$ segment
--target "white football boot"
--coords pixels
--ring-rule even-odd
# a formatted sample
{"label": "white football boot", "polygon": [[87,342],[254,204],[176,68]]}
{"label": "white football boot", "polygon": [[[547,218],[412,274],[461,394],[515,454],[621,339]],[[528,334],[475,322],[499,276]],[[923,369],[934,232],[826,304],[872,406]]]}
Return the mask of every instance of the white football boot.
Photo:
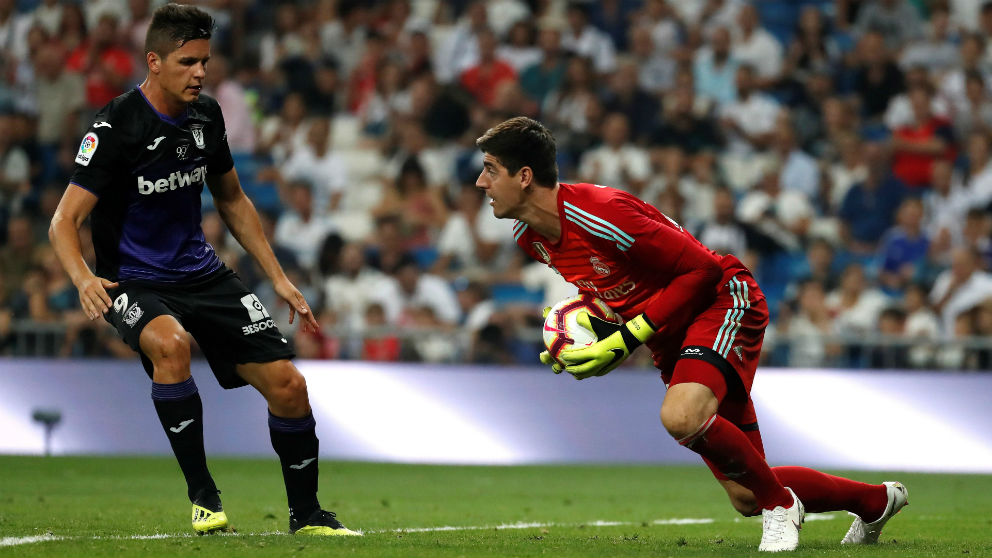
{"label": "white football boot", "polygon": [[800,530],[805,518],[805,513],[803,505],[791,488],[786,487],[793,499],[793,505],[787,508],[778,506],[771,510],[766,509],[762,510],[763,524],[763,531],[761,541],[758,548],[759,551],[770,552],[793,551],[798,547]]}
{"label": "white football boot", "polygon": [[855,518],[847,533],[841,542],[843,544],[873,544],[877,543],[880,533],[884,525],[908,503],[908,491],[902,483],[896,482],[883,482],[886,488],[888,500],[885,510],[880,518],[870,523],[865,522],[855,514],[851,513]]}

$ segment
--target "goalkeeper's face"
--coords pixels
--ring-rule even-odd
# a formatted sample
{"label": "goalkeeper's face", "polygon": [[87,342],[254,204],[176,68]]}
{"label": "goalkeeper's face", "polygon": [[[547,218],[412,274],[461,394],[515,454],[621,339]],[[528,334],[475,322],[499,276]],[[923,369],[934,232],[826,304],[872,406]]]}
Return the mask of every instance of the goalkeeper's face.
{"label": "goalkeeper's face", "polygon": [[510,175],[507,169],[491,154],[485,153],[483,163],[484,167],[475,185],[484,190],[490,201],[489,204],[492,208],[496,218],[514,218],[518,216],[521,208],[526,200],[524,193],[524,185],[521,180],[523,168],[515,175]]}

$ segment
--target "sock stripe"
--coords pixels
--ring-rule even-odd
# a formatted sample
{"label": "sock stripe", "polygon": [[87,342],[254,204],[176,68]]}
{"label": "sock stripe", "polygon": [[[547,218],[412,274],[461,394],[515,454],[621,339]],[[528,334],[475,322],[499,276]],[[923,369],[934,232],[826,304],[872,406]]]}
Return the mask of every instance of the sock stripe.
{"label": "sock stripe", "polygon": [[270,430],[282,432],[307,432],[315,429],[315,421],[313,417],[312,412],[303,417],[297,418],[288,418],[278,417],[269,412],[268,417],[268,423]]}
{"label": "sock stripe", "polygon": [[717,418],[717,414],[714,414],[698,428],[696,431],[689,435],[677,440],[680,445],[689,446],[699,438],[703,436]]}
{"label": "sock stripe", "polygon": [[154,401],[165,401],[185,399],[197,393],[198,390],[192,375],[184,381],[172,384],[152,383],[151,396]]}

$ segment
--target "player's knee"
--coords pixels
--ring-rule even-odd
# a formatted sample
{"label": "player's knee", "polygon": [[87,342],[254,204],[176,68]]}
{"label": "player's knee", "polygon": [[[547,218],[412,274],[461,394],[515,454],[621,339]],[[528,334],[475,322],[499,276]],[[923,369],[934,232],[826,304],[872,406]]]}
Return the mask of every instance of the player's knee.
{"label": "player's knee", "polygon": [[682,439],[697,431],[709,418],[702,410],[681,401],[666,398],[661,408],[660,416],[662,424],[672,437],[676,439]]}
{"label": "player's knee", "polygon": [[142,348],[150,360],[158,367],[188,369],[190,358],[190,344],[185,332],[170,332],[170,333],[151,337],[142,343]]}
{"label": "player's knee", "polygon": [[293,416],[305,414],[309,409],[307,387],[305,377],[293,366],[287,361],[284,365],[280,365],[276,381],[269,398],[271,403],[278,406],[286,416]]}

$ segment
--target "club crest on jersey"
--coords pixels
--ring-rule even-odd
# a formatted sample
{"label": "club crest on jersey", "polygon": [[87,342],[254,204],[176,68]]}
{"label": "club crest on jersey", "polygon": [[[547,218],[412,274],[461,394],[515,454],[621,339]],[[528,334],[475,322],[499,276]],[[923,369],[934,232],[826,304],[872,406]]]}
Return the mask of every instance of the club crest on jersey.
{"label": "club crest on jersey", "polygon": [[192,134],[197,147],[200,149],[205,149],[205,143],[203,129],[203,124],[190,124],[190,130]]}
{"label": "club crest on jersey", "polygon": [[550,255],[543,245],[539,242],[533,242],[532,244],[534,248],[538,253],[542,257],[546,263],[551,264],[551,259]]}
{"label": "club crest on jersey", "polygon": [[590,262],[594,270],[597,274],[605,276],[610,274],[611,270],[608,265],[604,263],[596,256],[590,257]]}
{"label": "club crest on jersey", "polygon": [[98,135],[94,132],[88,132],[84,137],[80,145],[75,161],[77,163],[84,166],[88,166],[98,146]]}
{"label": "club crest on jersey", "polygon": [[185,160],[187,156],[187,153],[189,145],[188,144],[184,144],[177,147],[176,150],[177,160]]}

